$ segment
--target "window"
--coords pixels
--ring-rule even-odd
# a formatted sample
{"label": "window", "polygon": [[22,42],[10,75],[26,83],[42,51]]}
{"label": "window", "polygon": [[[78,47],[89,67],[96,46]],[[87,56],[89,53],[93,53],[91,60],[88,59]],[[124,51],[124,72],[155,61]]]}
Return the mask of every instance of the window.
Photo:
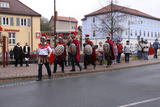
{"label": "window", "polygon": [[95,37],[95,31],[93,31],[93,37]]}
{"label": "window", "polygon": [[2,25],[9,25],[9,18],[7,17],[2,17],[1,20]]}
{"label": "window", "polygon": [[130,30],[130,34],[132,37],[133,33],[132,35],[132,30]]}
{"label": "window", "polygon": [[160,31],[158,34],[158,38],[160,38]]}
{"label": "window", "polygon": [[153,32],[151,32],[151,37],[153,37]]}
{"label": "window", "polygon": [[95,23],[95,17],[93,17],[93,23]]}
{"label": "window", "polygon": [[16,38],[15,33],[9,33],[9,44],[11,45],[15,45],[16,43]]}
{"label": "window", "polygon": [[157,38],[157,32],[155,32],[155,38]]}
{"label": "window", "polygon": [[139,32],[139,36],[141,36],[141,29]]}
{"label": "window", "polygon": [[29,21],[25,18],[17,18],[16,21],[16,25],[19,26],[30,26],[29,23],[27,25],[27,21]]}
{"label": "window", "polygon": [[135,36],[137,36],[137,30],[135,30]]}
{"label": "window", "polygon": [[148,31],[148,33],[148,38],[150,35]]}
{"label": "window", "polygon": [[10,6],[8,2],[0,2],[0,7],[5,8],[10,8]]}
{"label": "window", "polygon": [[144,30],[144,38],[146,36],[146,32]]}

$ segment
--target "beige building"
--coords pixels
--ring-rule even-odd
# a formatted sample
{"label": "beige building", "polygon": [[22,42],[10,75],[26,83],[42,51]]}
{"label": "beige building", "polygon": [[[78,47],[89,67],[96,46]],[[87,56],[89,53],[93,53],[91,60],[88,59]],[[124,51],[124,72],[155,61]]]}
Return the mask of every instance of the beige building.
{"label": "beige building", "polygon": [[[69,17],[57,16],[56,23],[56,31],[59,32],[65,32],[63,33],[68,32],[73,32],[77,31],[77,28],[78,22],[75,18]],[[54,29],[54,16],[52,16],[50,20],[50,25],[53,31]]]}
{"label": "beige building", "polygon": [[35,50],[36,49],[39,42],[39,38],[36,38],[36,32],[40,32],[40,21],[41,15],[38,13],[34,11],[28,7],[18,0],[1,0],[0,3],[0,27],[2,28],[0,32],[0,37],[4,36],[8,37],[9,49],[13,48],[16,44],[18,42],[20,42],[21,46],[24,46],[26,42],[27,43],[31,46],[31,50]]}

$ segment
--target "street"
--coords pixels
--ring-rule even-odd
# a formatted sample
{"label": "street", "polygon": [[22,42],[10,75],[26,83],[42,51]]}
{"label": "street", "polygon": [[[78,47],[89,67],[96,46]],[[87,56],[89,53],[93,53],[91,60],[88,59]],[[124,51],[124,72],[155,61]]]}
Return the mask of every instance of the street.
{"label": "street", "polygon": [[20,83],[1,84],[0,89],[0,107],[159,107],[160,105],[160,65],[158,64],[156,65],[147,65],[147,66],[131,68],[112,71],[113,72],[108,72],[92,74],[88,74],[79,76],[59,78],[50,80],[43,80],[42,82],[30,81],[24,81]]}

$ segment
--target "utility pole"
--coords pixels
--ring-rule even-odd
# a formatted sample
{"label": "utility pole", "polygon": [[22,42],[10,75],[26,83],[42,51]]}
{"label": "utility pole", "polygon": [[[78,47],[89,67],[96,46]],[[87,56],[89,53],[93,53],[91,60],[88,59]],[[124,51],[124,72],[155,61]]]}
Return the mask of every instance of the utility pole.
{"label": "utility pole", "polygon": [[57,40],[56,34],[57,36],[56,31],[56,23],[57,17],[56,4],[56,0],[54,0],[54,42],[56,46],[56,38]]}

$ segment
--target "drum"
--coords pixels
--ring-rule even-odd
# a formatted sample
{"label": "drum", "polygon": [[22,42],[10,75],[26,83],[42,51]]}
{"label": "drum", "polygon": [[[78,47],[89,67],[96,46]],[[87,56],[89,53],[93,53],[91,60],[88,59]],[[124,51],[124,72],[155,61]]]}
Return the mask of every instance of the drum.
{"label": "drum", "polygon": [[87,55],[91,55],[93,51],[92,47],[90,46],[92,45],[86,45],[84,48],[84,53]]}
{"label": "drum", "polygon": [[77,49],[76,45],[73,43],[71,43],[69,47],[69,51],[72,55],[76,55]]}
{"label": "drum", "polygon": [[108,53],[110,50],[110,45],[107,43],[106,42],[103,46],[104,53]]}
{"label": "drum", "polygon": [[62,45],[58,45],[55,49],[55,55],[58,56],[62,55],[64,52],[64,46]]}

